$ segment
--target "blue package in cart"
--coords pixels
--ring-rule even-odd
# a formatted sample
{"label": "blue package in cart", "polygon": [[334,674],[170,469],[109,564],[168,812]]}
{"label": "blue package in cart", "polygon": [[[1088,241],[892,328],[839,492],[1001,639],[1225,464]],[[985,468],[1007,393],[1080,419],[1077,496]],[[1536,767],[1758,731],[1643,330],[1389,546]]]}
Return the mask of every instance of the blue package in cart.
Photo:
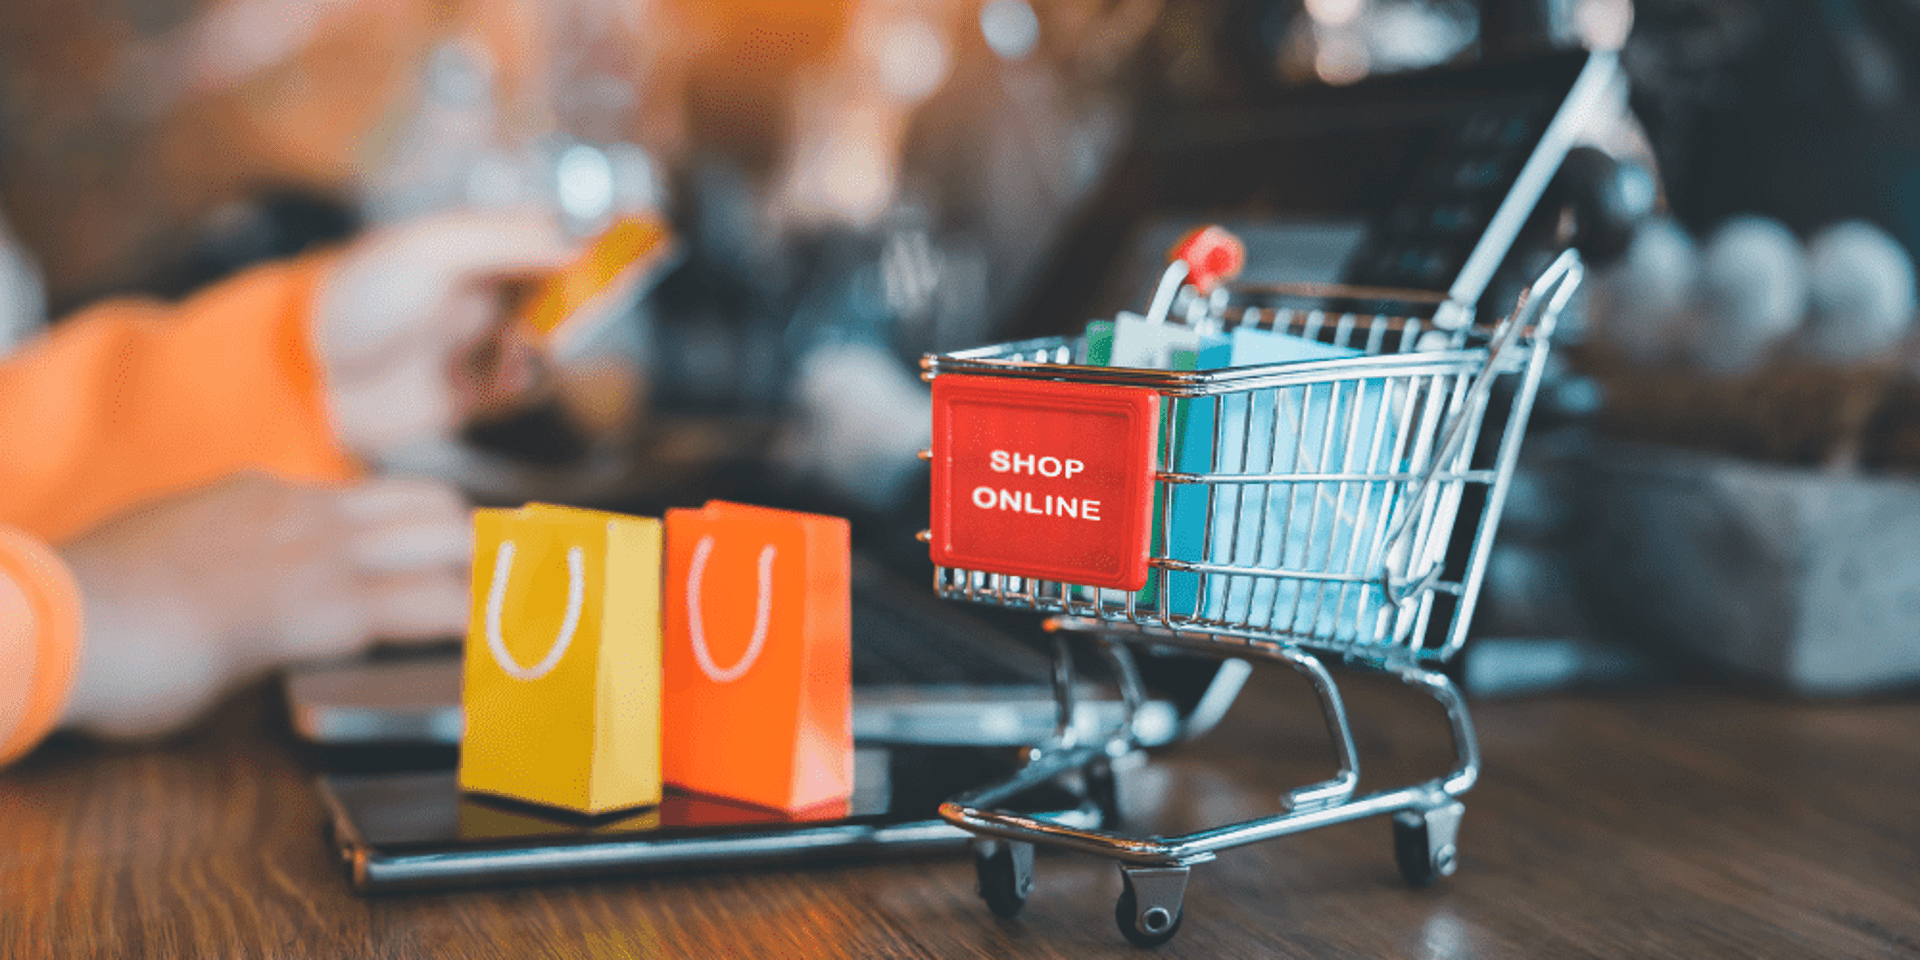
{"label": "blue package in cart", "polygon": [[[1122,311],[1114,321],[1095,320],[1087,325],[1085,362],[1092,365],[1191,371],[1199,368],[1202,356],[1209,350],[1219,350],[1227,346],[1229,340],[1221,333],[1187,326],[1155,322],[1143,316]],[[1152,542],[1161,542],[1164,512],[1161,492],[1156,492],[1152,518]],[[1150,607],[1156,603],[1157,591],[1151,580],[1138,593],[1137,602]],[[1171,404],[1170,419],[1181,419],[1190,400],[1174,399]],[[1076,587],[1076,597],[1091,601],[1098,593]],[[1168,459],[1163,449],[1156,459]]]}
{"label": "blue package in cart", "polygon": [[[1389,610],[1380,587],[1375,582],[1396,485],[1382,481],[1311,480],[1303,478],[1387,473],[1403,452],[1395,438],[1400,429],[1385,379],[1346,379],[1333,382],[1228,393],[1213,401],[1189,401],[1181,427],[1177,460],[1179,472],[1212,475],[1217,482],[1174,486],[1167,548],[1174,559],[1292,574],[1288,576],[1177,572],[1168,575],[1170,612],[1253,628],[1332,637],[1372,636]],[[1272,331],[1239,327],[1222,343],[1203,351],[1197,365],[1203,369],[1361,357],[1363,352]],[[1237,475],[1253,477],[1300,476],[1300,480],[1218,481]],[[1366,581],[1317,578],[1356,574]],[[1214,500],[1209,523],[1208,495]]]}

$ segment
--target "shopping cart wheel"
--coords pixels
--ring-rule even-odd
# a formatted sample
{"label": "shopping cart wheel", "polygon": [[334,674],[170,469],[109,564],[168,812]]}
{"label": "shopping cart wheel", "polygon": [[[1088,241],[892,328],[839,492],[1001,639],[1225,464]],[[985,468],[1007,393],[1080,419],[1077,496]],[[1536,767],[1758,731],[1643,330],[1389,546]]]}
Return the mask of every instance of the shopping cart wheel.
{"label": "shopping cart wheel", "polygon": [[1136,947],[1153,948],[1168,942],[1178,931],[1183,919],[1182,902],[1190,868],[1186,866],[1164,867],[1122,867],[1123,890],[1116,904],[1115,919],[1121,933]]}
{"label": "shopping cart wheel", "polygon": [[1396,860],[1403,878],[1412,887],[1425,888],[1439,878],[1452,875],[1456,869],[1458,827],[1465,805],[1459,801],[1450,799],[1424,810],[1405,810],[1395,813],[1392,819]]}
{"label": "shopping cart wheel", "polygon": [[1014,918],[1022,911],[1033,886],[1034,847],[1031,843],[984,838],[973,841],[978,892],[994,915],[1004,919]]}

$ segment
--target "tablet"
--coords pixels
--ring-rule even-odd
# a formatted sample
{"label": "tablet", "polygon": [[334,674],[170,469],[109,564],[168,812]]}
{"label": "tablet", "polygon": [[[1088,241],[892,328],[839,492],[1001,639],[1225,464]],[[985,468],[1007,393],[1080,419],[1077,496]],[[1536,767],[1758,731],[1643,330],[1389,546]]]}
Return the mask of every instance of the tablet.
{"label": "tablet", "polygon": [[[660,806],[588,818],[459,791],[454,771],[322,776],[317,789],[330,813],[329,830],[353,889],[365,895],[463,887],[635,875],[653,872],[825,860],[965,852],[972,835],[937,818],[937,807],[946,798],[1011,775],[1020,754],[1005,748],[857,747],[854,794],[847,802],[795,815],[669,789]],[[1104,821],[1100,807],[1055,786],[1022,796],[1015,808],[1077,827],[1098,828]]]}

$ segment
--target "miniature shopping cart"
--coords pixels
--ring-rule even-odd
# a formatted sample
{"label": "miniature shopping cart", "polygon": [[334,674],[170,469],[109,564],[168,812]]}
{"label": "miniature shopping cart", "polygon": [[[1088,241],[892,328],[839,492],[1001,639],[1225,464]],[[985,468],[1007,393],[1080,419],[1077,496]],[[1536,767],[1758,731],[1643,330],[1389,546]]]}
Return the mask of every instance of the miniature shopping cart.
{"label": "miniature shopping cart", "polygon": [[[1534,281],[1510,316],[1488,325],[1446,296],[1342,287],[1239,288],[1156,297],[1155,315],[1176,315],[1218,339],[1238,329],[1291,335],[1345,356],[1184,371],[1088,366],[1084,339],[1041,339],[924,358],[924,373],[935,389],[934,520],[935,591],[944,597],[1042,613],[1055,640],[1058,730],[1014,778],[958,796],[941,807],[942,818],[974,833],[980,893],[996,915],[1018,914],[1031,888],[1034,843],[1116,859],[1124,880],[1115,919],[1128,941],[1155,946],[1177,933],[1190,869],[1228,848],[1364,817],[1391,814],[1396,861],[1414,887],[1453,873],[1462,796],[1479,776],[1479,754],[1467,708],[1454,684],[1436,669],[1463,644],[1555,322],[1583,275],[1571,250]],[[1305,675],[1318,695],[1338,764],[1337,776],[1286,793],[1275,815],[1176,837],[1131,837],[996,809],[1015,795],[1050,781],[1076,784],[1113,813],[1117,778],[1139,757],[1130,719],[1144,692],[1130,644],[1221,658],[1278,660]],[[1450,722],[1456,764],[1439,779],[1360,795],[1354,741],[1327,659],[1357,670],[1391,674],[1440,701]],[[1104,737],[1076,736],[1069,634],[1090,634],[1115,671],[1128,720]],[[1057,563],[998,563],[994,550],[1027,550],[1043,531],[1089,529],[1142,515],[1141,557],[1115,557],[1105,542]],[[1090,459],[1129,445],[1145,450],[1143,472],[1100,478],[1099,497],[1058,484],[1097,472]],[[1094,419],[1066,420],[1097,400],[1110,421],[1152,431],[1147,443],[1100,437],[1060,454],[1044,445],[1107,429]],[[969,523],[1019,523],[967,548]],[[968,450],[981,451],[982,480],[953,478]],[[1452,533],[1460,516],[1476,527],[1464,552]],[[1498,436],[1480,437],[1491,407]],[[1098,522],[1085,522],[1086,503],[1097,504]],[[1065,536],[1062,550],[1092,541]],[[1138,558],[1144,581],[1126,570]]]}

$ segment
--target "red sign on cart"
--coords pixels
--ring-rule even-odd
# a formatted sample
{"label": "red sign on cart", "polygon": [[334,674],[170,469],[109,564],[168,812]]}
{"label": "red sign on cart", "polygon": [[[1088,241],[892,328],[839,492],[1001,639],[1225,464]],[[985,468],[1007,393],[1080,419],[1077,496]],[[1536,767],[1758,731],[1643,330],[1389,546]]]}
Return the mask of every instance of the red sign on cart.
{"label": "red sign on cart", "polygon": [[1160,407],[1157,393],[1139,388],[942,374],[933,380],[931,558],[938,565],[1133,591],[1146,585],[1151,524],[1153,468]]}

